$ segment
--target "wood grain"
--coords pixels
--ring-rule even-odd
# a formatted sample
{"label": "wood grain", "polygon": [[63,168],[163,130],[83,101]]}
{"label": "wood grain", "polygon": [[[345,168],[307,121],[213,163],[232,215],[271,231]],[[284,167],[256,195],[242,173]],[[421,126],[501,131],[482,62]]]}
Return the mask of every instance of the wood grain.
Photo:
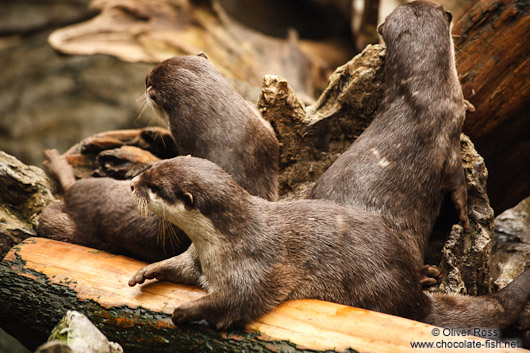
{"label": "wood grain", "polygon": [[[85,314],[111,340],[120,343],[127,352],[146,352],[154,349],[158,352],[183,351],[234,351],[293,352],[333,350],[343,352],[349,349],[364,352],[410,352],[423,350],[411,349],[411,341],[486,342],[482,339],[473,337],[448,337],[432,335],[433,326],[410,320],[366,310],[315,300],[299,300],[287,302],[248,326],[244,331],[218,332],[204,325],[193,325],[176,328],[169,319],[173,309],[182,303],[199,298],[205,294],[202,290],[188,286],[161,281],[152,281],[141,286],[129,287],[126,282],[144,263],[128,258],[84,247],[41,238],[31,238],[20,245],[13,248],[0,264],[0,322],[9,332],[17,334],[23,327],[26,334],[31,331],[32,337],[45,339],[48,333],[68,309],[75,309]],[[501,349],[488,349],[488,352],[508,352]],[[440,352],[455,351],[449,348],[436,350]]]}

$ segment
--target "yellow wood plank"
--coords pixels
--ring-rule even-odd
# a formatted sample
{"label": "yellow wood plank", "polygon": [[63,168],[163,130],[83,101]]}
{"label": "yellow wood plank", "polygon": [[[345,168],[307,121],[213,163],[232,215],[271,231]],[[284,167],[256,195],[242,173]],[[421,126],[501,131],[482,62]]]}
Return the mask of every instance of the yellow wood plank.
{"label": "yellow wood plank", "polygon": [[[323,301],[307,299],[287,302],[246,327],[247,332],[259,331],[261,340],[287,340],[302,348],[316,350],[332,350],[343,351],[349,347],[362,352],[420,352],[425,351],[454,352],[455,348],[447,347],[447,344],[478,342],[485,345],[487,340],[475,337],[438,336],[432,334],[434,326],[398,317]],[[36,271],[46,275],[51,283],[64,285],[75,291],[80,300],[92,300],[107,308],[121,306],[133,308],[141,307],[152,311],[170,314],[179,304],[202,297],[206,292],[193,287],[161,281],[152,281],[140,286],[130,287],[126,284],[130,277],[146,263],[140,261],[84,247],[41,238],[31,238],[19,247],[16,253],[25,261],[25,269]],[[446,342],[445,348],[435,349],[411,349],[411,342],[429,341],[439,345],[442,340]],[[522,352],[527,350],[490,348],[487,352]],[[12,251],[5,258],[12,262],[16,252]],[[172,326],[169,320],[161,325]],[[476,352],[481,350],[475,348],[468,350]]]}

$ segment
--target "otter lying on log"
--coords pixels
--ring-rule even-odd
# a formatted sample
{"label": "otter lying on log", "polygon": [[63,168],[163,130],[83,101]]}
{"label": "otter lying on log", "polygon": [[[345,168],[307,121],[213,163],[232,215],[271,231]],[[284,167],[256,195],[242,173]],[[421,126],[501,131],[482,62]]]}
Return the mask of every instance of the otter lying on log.
{"label": "otter lying on log", "polygon": [[401,316],[444,327],[471,328],[502,328],[514,322],[530,297],[530,268],[501,291],[493,295],[476,297],[424,293],[420,286],[418,269],[399,239],[384,223],[381,217],[353,207],[347,207],[323,200],[306,200],[271,202],[251,195],[234,182],[227,173],[210,161],[188,156],[174,158],[156,163],[152,168],[131,180],[131,190],[141,209],[148,210],[164,218],[184,231],[192,241],[192,245],[181,255],[146,266],[136,273],[129,282],[130,286],[143,283],[147,279],[165,279],[179,283],[196,285],[208,291],[208,295],[178,306],[173,313],[173,322],[178,325],[204,319],[219,329],[244,325],[260,317],[287,300],[309,298],[324,300]]}

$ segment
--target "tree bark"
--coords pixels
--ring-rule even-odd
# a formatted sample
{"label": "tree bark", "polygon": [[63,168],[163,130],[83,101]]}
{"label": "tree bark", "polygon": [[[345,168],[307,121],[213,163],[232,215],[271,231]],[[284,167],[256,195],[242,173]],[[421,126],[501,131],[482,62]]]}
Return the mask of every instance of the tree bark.
{"label": "tree bark", "polygon": [[[4,329],[33,347],[45,341],[53,327],[58,323],[68,310],[76,310],[87,316],[109,340],[119,343],[126,352],[214,352],[247,351],[270,352],[346,351],[381,352],[412,352],[410,341],[438,341],[444,339],[443,335],[435,336],[431,333],[433,326],[393,316],[316,300],[300,300],[287,302],[242,330],[220,332],[204,325],[174,326],[170,319],[173,309],[184,302],[204,296],[204,291],[192,287],[161,281],[156,281],[132,288],[127,285],[128,278],[145,263],[139,261],[83,247],[42,238],[31,238],[11,250],[0,265],[0,323]],[[452,341],[474,340],[484,342],[482,338],[468,337],[451,337]],[[501,352],[492,348],[491,352]]]}
{"label": "tree bark", "polygon": [[530,30],[530,4],[526,1],[504,0],[480,0],[455,25],[454,29],[457,66],[464,95],[476,108],[475,112],[467,116],[463,131],[471,137],[481,155],[485,158],[489,171],[488,192],[492,206],[497,214],[515,205],[530,194],[530,183],[524,181],[530,180],[530,169],[527,164],[530,159],[530,79],[530,46],[528,42]]}

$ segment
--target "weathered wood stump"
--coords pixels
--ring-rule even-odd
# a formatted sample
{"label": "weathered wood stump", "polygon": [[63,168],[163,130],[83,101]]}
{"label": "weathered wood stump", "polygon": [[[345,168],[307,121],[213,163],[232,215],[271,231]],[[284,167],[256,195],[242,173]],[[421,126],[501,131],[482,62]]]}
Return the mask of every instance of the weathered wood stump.
{"label": "weathered wood stump", "polygon": [[[411,342],[439,342],[444,339],[453,342],[472,342],[485,344],[485,340],[473,337],[446,337],[442,334],[436,336],[432,335],[433,326],[397,317],[342,305],[314,300],[299,300],[287,302],[240,331],[220,332],[204,325],[174,326],[170,319],[173,309],[180,304],[203,296],[204,292],[193,287],[158,281],[130,288],[127,284],[129,277],[145,263],[139,261],[79,246],[41,238],[31,238],[11,250],[0,265],[0,322],[3,328],[19,338],[24,334],[26,342],[36,345],[45,341],[52,328],[56,325],[67,310],[74,309],[85,314],[110,340],[120,343],[126,352],[170,352],[181,351],[190,352],[223,351],[296,352],[317,351],[412,352]],[[491,352],[508,352],[503,349],[490,349]],[[447,348],[436,351],[453,351]]]}

